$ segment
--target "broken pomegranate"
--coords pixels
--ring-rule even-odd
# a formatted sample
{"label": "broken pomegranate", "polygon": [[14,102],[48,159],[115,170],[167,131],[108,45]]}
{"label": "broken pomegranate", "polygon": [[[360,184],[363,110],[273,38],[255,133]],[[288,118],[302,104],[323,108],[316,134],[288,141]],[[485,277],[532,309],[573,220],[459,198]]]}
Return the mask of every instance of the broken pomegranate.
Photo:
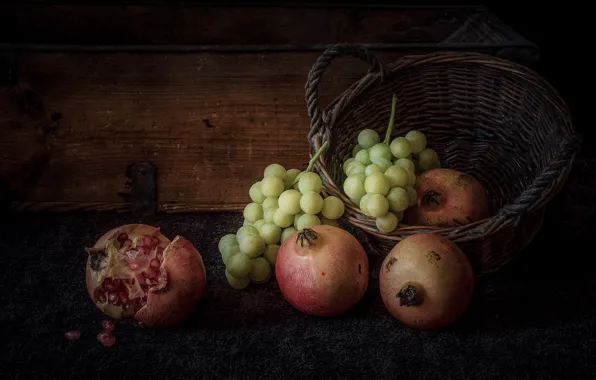
{"label": "broken pomegranate", "polygon": [[179,323],[188,315],[204,295],[206,286],[206,273],[201,255],[189,241],[178,235],[172,242],[160,232],[159,228],[141,224],[131,224],[116,228],[103,235],[92,248],[87,248],[86,282],[88,293],[98,308],[107,315],[117,320],[128,317],[134,317],[141,325],[149,327],[165,327]]}

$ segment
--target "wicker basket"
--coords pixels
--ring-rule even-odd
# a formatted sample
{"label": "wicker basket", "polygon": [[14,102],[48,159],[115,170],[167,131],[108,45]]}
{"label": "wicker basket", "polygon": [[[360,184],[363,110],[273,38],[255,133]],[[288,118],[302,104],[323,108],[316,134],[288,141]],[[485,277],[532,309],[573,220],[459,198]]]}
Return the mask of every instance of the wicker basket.
{"label": "wicker basket", "polygon": [[[311,122],[309,141],[313,153],[328,139],[329,147],[321,156],[315,169],[323,178],[325,195],[339,196],[346,204],[345,220],[362,230],[373,252],[385,256],[400,239],[415,233],[435,232],[457,243],[468,255],[477,274],[497,271],[530,243],[542,224],[546,204],[558,193],[567,177],[579,148],[580,136],[573,131],[571,116],[567,107],[556,91],[543,79],[527,68],[511,62],[479,53],[441,52],[402,58],[390,66],[384,66],[364,47],[341,44],[325,50],[311,69],[306,86],[306,99]],[[428,146],[437,151],[443,167],[449,167],[469,173],[484,183],[491,198],[492,217],[469,225],[450,228],[399,225],[392,233],[382,233],[376,228],[375,220],[366,216],[343,193],[344,174],[342,164],[356,143],[359,131],[365,128],[374,129],[384,136],[394,92],[398,98],[395,129],[391,138],[415,129],[427,134]],[[323,113],[318,107],[318,86],[322,75],[332,60],[343,55],[355,56],[367,62],[370,67],[368,74],[335,99]]]}

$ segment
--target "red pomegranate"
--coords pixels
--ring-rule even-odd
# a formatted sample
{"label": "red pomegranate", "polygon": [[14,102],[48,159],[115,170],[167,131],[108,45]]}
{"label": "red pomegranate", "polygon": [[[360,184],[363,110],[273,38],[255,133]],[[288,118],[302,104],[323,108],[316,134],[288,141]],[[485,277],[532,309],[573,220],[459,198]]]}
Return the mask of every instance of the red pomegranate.
{"label": "red pomegranate", "polygon": [[142,326],[153,327],[167,327],[181,322],[191,311],[203,296],[206,288],[206,272],[201,255],[189,241],[179,235],[172,241],[160,233],[159,228],[141,224],[130,224],[113,229],[102,236],[92,248],[87,248],[86,283],[88,294],[100,310],[110,317],[117,319],[134,316]]}
{"label": "red pomegranate", "polygon": [[418,202],[416,206],[408,208],[405,212],[406,222],[410,225],[420,225],[450,227],[467,224],[481,220],[490,216],[490,206],[488,196],[484,187],[478,180],[467,174],[453,169],[443,168],[438,168],[423,172],[417,179],[416,190],[418,197]]}
{"label": "red pomegranate", "polygon": [[276,261],[276,278],[281,291],[286,300],[295,308],[304,313],[316,316],[334,316],[344,313],[356,305],[363,296],[368,286],[369,274],[369,267],[368,258],[361,244],[348,232],[340,228],[328,225],[320,225],[298,231],[286,239],[279,249]]}
{"label": "red pomegranate", "polygon": [[398,320],[411,327],[421,329],[436,329],[449,325],[459,318],[468,308],[474,288],[474,274],[467,256],[451,241],[439,235],[428,233],[410,235],[397,244],[386,257],[381,268],[379,281],[381,297],[388,311]]}

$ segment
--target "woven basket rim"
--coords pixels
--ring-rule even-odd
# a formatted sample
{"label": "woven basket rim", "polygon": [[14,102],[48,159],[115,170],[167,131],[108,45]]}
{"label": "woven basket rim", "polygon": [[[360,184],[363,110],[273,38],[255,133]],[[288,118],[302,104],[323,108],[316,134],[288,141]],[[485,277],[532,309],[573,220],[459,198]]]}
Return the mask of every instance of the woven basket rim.
{"label": "woven basket rim", "polygon": [[[374,219],[363,214],[357,206],[353,205],[337,184],[336,185],[325,168],[326,152],[322,153],[320,158],[315,165],[315,170],[319,172],[324,179],[323,192],[330,196],[330,189],[336,189],[332,195],[340,196],[346,207],[345,219],[351,224],[377,237],[392,240],[397,242],[412,234],[424,232],[436,233],[457,242],[462,242],[480,239],[521,223],[525,214],[545,206],[556,194],[568,176],[581,144],[581,137],[574,129],[572,117],[568,106],[557,90],[547,81],[531,69],[519,64],[483,53],[471,52],[438,51],[429,53],[406,55],[385,66],[372,60],[370,71],[331,101],[319,115],[320,120],[319,124],[320,130],[312,130],[316,123],[309,108],[311,119],[311,132],[309,136],[311,155],[322,146],[323,141],[329,137],[328,131],[342,121],[343,112],[370,89],[404,70],[419,66],[449,63],[463,63],[494,68],[505,71],[552,95],[548,100],[568,121],[569,128],[561,132],[567,137],[561,143],[558,153],[524,191],[511,203],[502,207],[499,211],[487,218],[467,225],[454,227],[411,226],[401,223],[392,233],[383,233],[369,226]],[[531,202],[519,202],[527,192],[536,191],[535,186],[545,174],[550,179],[538,198]],[[309,86],[313,84],[310,75],[307,84],[307,103],[312,100],[312,94],[308,94]],[[337,44],[339,50],[345,47],[354,48],[355,45]],[[378,65],[374,71],[374,64]],[[318,79],[314,84],[318,86]]]}

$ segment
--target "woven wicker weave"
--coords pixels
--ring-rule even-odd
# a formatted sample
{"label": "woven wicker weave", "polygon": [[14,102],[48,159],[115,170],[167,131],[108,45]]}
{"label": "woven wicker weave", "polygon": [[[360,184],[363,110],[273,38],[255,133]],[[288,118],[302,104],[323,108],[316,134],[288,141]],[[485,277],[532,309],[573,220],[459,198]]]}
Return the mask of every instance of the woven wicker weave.
{"label": "woven wicker weave", "polygon": [[[581,138],[574,132],[569,110],[556,91],[543,79],[527,68],[498,58],[477,53],[442,52],[405,57],[385,68],[368,50],[358,46],[341,44],[325,50],[311,69],[306,86],[306,97],[311,126],[309,137],[312,152],[316,151],[324,141],[329,140],[329,147],[321,156],[315,168],[324,180],[324,194],[341,197],[346,205],[345,220],[365,232],[366,240],[374,253],[385,255],[398,241],[411,234],[422,232],[435,232],[456,242],[469,256],[477,274],[497,271],[529,244],[542,224],[546,204],[558,193],[567,177],[579,148]],[[485,185],[491,198],[492,217],[475,223],[452,228],[401,225],[392,233],[382,233],[376,228],[375,220],[364,215],[343,193],[344,174],[342,164],[357,142],[357,134],[364,128],[374,129],[384,136],[391,107],[391,99],[394,92],[398,98],[396,123],[392,138],[416,129],[426,133],[429,147],[437,151],[443,167],[453,168],[473,175]],[[343,93],[323,113],[318,107],[318,86],[322,75],[332,60],[343,55],[356,56],[370,65],[369,73]]]}

